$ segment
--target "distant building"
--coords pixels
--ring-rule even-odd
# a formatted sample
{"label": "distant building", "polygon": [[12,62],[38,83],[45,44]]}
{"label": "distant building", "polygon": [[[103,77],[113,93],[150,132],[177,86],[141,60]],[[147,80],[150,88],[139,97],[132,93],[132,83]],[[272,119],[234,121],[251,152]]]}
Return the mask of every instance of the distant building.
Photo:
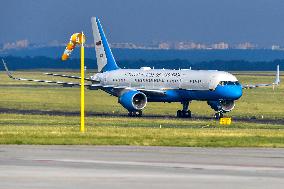
{"label": "distant building", "polygon": [[236,46],[236,49],[253,49],[257,47],[257,45],[255,45],[249,42],[244,42],[246,43],[241,43]]}
{"label": "distant building", "polygon": [[135,44],[131,43],[112,43],[110,44],[111,48],[120,48],[133,49],[138,48]]}
{"label": "distant building", "polygon": [[21,40],[14,42],[6,43],[3,45],[3,49],[6,50],[11,49],[26,48],[30,45],[29,44],[28,40],[24,39],[26,40]]}
{"label": "distant building", "polygon": [[163,43],[159,43],[158,48],[161,49],[170,49],[171,47],[171,45],[167,42],[161,42]]}
{"label": "distant building", "polygon": [[[237,44],[230,44],[223,41],[221,42],[210,44],[199,43],[191,41],[181,41],[177,42],[167,41],[155,41],[157,42],[146,43],[133,43],[129,42],[117,43],[112,43],[111,42],[110,47],[114,48],[127,49],[163,49],[168,50],[166,49],[189,50],[194,49],[198,50],[202,50],[221,49],[221,50],[228,49],[252,49],[261,48],[255,44],[248,42],[241,43]],[[27,48],[27,47],[32,48],[55,47],[66,46],[65,42],[63,43],[56,40],[54,40],[44,44],[30,44],[28,40],[20,40],[15,42],[11,42],[0,45],[0,51],[2,50],[3,51],[8,49],[12,49]],[[266,49],[279,50],[284,50],[284,46],[283,48],[279,45],[275,44],[271,45],[273,46],[265,47]],[[85,44],[85,47],[95,47],[95,44],[90,42],[89,44]]]}
{"label": "distant building", "polygon": [[220,42],[212,45],[212,49],[229,49],[229,44],[224,42]]}
{"label": "distant building", "polygon": [[174,48],[177,49],[181,50],[186,49],[188,49],[188,47],[186,43],[187,42],[178,42],[174,44]]}
{"label": "distant building", "polygon": [[64,43],[62,43],[56,40],[51,40],[53,41],[48,42],[47,46],[51,47],[55,47],[66,46],[66,44]]}
{"label": "distant building", "polygon": [[195,44],[195,49],[208,49],[208,47],[204,44],[199,43]]}
{"label": "distant building", "polygon": [[207,46],[203,44],[192,42],[178,42],[174,44],[174,48],[177,49],[181,50],[192,49],[207,49]]}
{"label": "distant building", "polygon": [[281,47],[278,45],[272,45],[271,49],[274,50],[281,50]]}

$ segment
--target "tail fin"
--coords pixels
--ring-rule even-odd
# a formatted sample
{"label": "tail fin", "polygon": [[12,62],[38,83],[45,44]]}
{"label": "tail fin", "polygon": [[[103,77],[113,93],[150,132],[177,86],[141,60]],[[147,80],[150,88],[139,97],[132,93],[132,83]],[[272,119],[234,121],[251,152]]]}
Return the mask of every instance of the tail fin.
{"label": "tail fin", "polygon": [[276,77],[275,80],[274,84],[277,85],[281,84],[280,83],[280,76],[279,65],[277,65]]}
{"label": "tail fin", "polygon": [[96,53],[97,62],[98,68],[98,72],[102,72],[114,70],[119,69],[114,58],[106,38],[102,27],[98,18],[94,17],[91,18],[93,34],[94,38]]}

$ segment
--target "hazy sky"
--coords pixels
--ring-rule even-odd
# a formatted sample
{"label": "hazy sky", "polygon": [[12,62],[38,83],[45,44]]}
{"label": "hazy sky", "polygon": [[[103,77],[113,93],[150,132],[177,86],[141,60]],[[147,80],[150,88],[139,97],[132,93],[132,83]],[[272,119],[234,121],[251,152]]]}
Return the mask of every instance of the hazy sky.
{"label": "hazy sky", "polygon": [[209,43],[220,41],[226,41],[232,43],[247,41],[255,42],[261,45],[269,45],[273,43],[284,44],[284,0],[1,0],[0,9],[0,43],[26,39],[34,43],[45,43],[52,40],[67,41],[72,33],[83,30],[87,35],[88,44],[92,41],[90,17],[95,16],[99,17],[110,42],[147,42],[164,40],[175,41],[193,41]]}

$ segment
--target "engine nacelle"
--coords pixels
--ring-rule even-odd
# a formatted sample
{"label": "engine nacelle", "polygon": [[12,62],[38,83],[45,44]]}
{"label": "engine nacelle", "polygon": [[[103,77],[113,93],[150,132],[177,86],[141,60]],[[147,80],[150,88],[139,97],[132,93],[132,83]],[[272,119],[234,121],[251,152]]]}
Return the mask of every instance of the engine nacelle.
{"label": "engine nacelle", "polygon": [[129,111],[134,111],[141,110],[146,106],[147,102],[147,98],[145,94],[141,92],[137,91],[130,91],[123,93],[119,98],[119,103],[125,108]]}
{"label": "engine nacelle", "polygon": [[234,109],[235,105],[235,102],[233,101],[207,101],[207,104],[214,110],[220,112],[229,112]]}

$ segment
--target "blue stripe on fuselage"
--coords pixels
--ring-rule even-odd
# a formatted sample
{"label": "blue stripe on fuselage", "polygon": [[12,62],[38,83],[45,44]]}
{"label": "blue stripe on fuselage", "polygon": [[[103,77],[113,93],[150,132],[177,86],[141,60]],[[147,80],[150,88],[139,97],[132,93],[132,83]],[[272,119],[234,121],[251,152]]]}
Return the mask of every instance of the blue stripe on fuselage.
{"label": "blue stripe on fuselage", "polygon": [[165,96],[147,96],[149,102],[179,102],[183,101],[200,100],[204,101],[225,100],[235,100],[239,99],[242,95],[242,87],[239,85],[228,85],[222,86],[218,85],[215,90],[212,91],[208,90],[183,90],[181,89],[167,90]]}

